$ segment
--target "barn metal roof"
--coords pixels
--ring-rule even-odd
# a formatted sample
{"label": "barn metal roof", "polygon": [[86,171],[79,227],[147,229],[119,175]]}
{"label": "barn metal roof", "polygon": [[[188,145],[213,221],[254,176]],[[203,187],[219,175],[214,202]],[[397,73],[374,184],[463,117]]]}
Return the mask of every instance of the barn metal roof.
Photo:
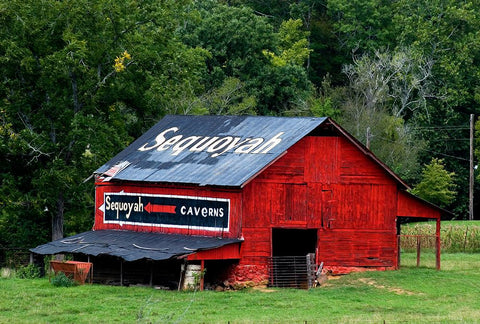
{"label": "barn metal roof", "polygon": [[123,151],[97,170],[95,174],[116,180],[177,183],[241,187],[257,174],[281,156],[294,144],[324,122],[328,118],[296,117],[224,116],[198,116],[170,115],[165,117]]}
{"label": "barn metal roof", "polygon": [[100,230],[98,231],[90,231],[82,233],[66,238],[57,240],[37,247],[30,250],[31,252],[44,255],[51,255],[61,253],[78,253],[95,256],[102,255],[110,255],[119,257],[127,261],[134,261],[142,259],[163,260],[186,255],[194,253],[201,250],[207,250],[216,248],[231,244],[243,242],[239,239],[230,239],[210,237],[186,235],[128,231],[110,230]]}

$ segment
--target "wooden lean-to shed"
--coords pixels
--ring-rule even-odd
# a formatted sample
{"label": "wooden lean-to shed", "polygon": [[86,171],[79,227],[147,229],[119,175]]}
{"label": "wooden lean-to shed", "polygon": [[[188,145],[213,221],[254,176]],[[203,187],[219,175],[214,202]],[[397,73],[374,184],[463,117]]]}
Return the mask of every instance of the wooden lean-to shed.
{"label": "wooden lean-to shed", "polygon": [[151,283],[159,272],[172,271],[177,278],[184,264],[197,263],[206,268],[206,280],[231,284],[276,282],[273,277],[285,275],[296,261],[287,257],[309,255],[309,262],[315,267],[322,263],[325,269],[342,272],[360,268],[395,269],[399,268],[399,217],[434,219],[437,223],[437,245],[439,240],[441,209],[409,194],[409,186],[360,143],[329,118],[232,116],[166,116],[128,147],[95,172],[96,194],[95,223],[92,231],[37,247],[31,251],[42,254],[73,253],[90,256],[105,268],[111,263],[102,261],[101,256],[114,257],[121,260],[121,271],[140,272],[139,267],[149,267]]}

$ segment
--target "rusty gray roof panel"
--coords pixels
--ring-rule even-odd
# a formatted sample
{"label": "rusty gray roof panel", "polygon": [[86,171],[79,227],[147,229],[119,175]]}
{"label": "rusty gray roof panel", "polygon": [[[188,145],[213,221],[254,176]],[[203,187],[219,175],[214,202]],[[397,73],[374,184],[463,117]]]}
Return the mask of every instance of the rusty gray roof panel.
{"label": "rusty gray roof panel", "polygon": [[165,117],[123,151],[97,170],[95,174],[116,180],[177,183],[240,187],[285,152],[290,147],[323,123],[328,118],[298,117],[223,116],[198,116],[170,115]]}
{"label": "rusty gray roof panel", "polygon": [[57,240],[37,247],[30,250],[31,252],[44,255],[51,255],[61,253],[77,253],[94,256],[103,255],[110,255],[119,257],[127,261],[134,261],[143,259],[160,260],[165,260],[190,254],[203,250],[207,250],[221,247],[225,245],[243,242],[239,239],[229,239],[212,237],[144,232],[109,230],[101,230],[97,231],[90,231],[78,234],[70,237]]}

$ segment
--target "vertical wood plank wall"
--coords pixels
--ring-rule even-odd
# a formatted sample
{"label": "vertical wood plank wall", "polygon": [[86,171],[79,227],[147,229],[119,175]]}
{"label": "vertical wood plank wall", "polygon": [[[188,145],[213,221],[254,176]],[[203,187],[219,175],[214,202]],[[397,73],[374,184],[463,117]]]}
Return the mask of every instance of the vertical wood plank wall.
{"label": "vertical wood plank wall", "polygon": [[258,176],[243,189],[243,234],[245,241],[242,248],[242,263],[262,262],[271,255],[271,228],[318,229],[318,255],[319,261],[331,266],[368,266],[397,267],[397,259],[396,218],[397,214],[397,183],[387,174],[385,170],[367,157],[351,143],[342,137],[321,137],[307,136],[289,149],[288,153]]}

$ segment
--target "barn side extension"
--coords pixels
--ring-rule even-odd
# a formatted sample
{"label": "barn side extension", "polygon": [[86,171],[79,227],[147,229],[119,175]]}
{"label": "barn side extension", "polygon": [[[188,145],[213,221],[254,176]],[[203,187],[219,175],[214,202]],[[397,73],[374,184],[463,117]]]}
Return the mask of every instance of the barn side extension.
{"label": "barn side extension", "polygon": [[[143,274],[143,282],[172,282],[179,287],[188,265],[193,263],[204,275],[201,284],[233,287],[272,283],[272,276],[290,272],[291,262],[284,264],[282,260],[310,260],[303,266],[311,274],[322,264],[324,269],[336,273],[344,273],[354,270],[385,270],[399,268],[399,219],[410,217],[436,220],[438,247],[440,242],[440,220],[447,212],[408,193],[409,186],[359,142],[329,118],[299,118],[238,116],[166,116],[127,148],[95,172],[96,198],[94,231],[78,234],[91,240],[68,238],[31,249],[36,254],[68,253],[94,258],[94,279],[105,275],[109,262],[100,258],[110,258],[115,277],[127,278],[122,272]],[[125,233],[139,236],[129,246],[118,246]],[[106,240],[90,234],[109,232]],[[437,267],[440,268],[440,249],[437,253]],[[143,234],[153,235],[153,239],[141,238]],[[132,255],[141,252],[141,257],[132,260]]]}

